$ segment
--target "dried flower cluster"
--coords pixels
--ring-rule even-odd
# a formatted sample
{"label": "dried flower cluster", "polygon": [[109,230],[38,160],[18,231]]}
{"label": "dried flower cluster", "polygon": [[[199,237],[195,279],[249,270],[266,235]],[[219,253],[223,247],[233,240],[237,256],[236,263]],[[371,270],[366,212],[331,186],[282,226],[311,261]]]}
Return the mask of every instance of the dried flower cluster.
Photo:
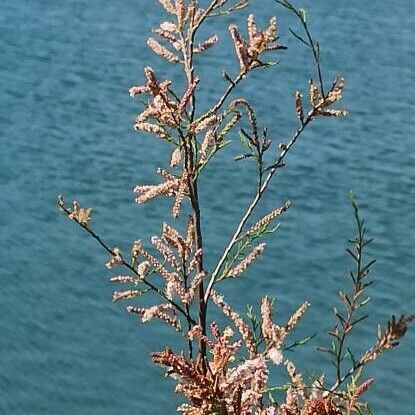
{"label": "dried flower cluster", "polygon": [[61,210],[65,208],[69,218],[75,221],[84,226],[88,226],[90,222],[91,218],[92,208],[82,208],[77,201],[73,201],[73,209],[67,208],[62,195],[58,195],[58,205]]}
{"label": "dried flower cluster", "polygon": [[260,59],[261,55],[266,52],[276,50],[284,49],[286,48],[276,43],[278,38],[277,33],[277,21],[276,17],[272,17],[269,22],[268,27],[264,30],[259,30],[256,23],[255,16],[251,14],[247,17],[248,35],[248,39],[246,40],[242,37],[235,25],[230,25],[229,29],[233,42],[237,57],[238,57],[241,73],[245,73],[254,66],[259,66],[264,64]]}
{"label": "dried flower cluster", "polygon": [[375,346],[365,353],[362,358],[361,361],[365,363],[376,360],[379,355],[385,351],[399,345],[399,340],[403,338],[407,330],[409,323],[415,320],[415,315],[401,315],[397,322],[395,316],[392,316],[391,320],[388,321],[386,329],[382,330],[381,326],[378,327],[378,340]]}
{"label": "dried flower cluster", "polygon": [[[287,0],[276,1],[296,15],[305,33],[304,38],[294,33],[312,52],[318,80],[309,83],[310,107],[305,109],[300,91],[295,93],[295,111],[300,124],[288,140],[274,150],[267,128],[261,129],[253,106],[246,97],[231,97],[250,72],[273,64],[264,60],[266,53],[287,49],[278,43],[277,19],[273,16],[264,30],[259,29],[254,14],[247,16],[247,36],[243,36],[235,25],[231,24],[229,30],[238,62],[235,78],[223,72],[225,86],[212,105],[201,113],[196,98],[201,79],[197,75],[196,56],[209,50],[220,41],[216,33],[199,40],[199,29],[210,19],[242,10],[250,0],[209,0],[202,6],[198,0],[157,0],[168,16],[153,32],[146,45],[166,64],[173,64],[183,76],[185,86],[180,93],[169,79],[161,80],[149,65],[144,68],[144,85],[130,87],[130,97],[145,96],[133,126],[138,133],[148,133],[163,141],[168,149],[168,166],[156,169],[162,181],[155,184],[139,184],[134,188],[135,200],[141,204],[159,197],[173,197],[171,214],[177,225],[163,223],[161,233],[152,237],[146,246],[141,240],[133,241],[129,255],[117,247],[111,248],[90,226],[91,211],[74,202],[73,208],[67,207],[62,197],[57,198],[60,210],[84,229],[105,249],[109,257],[105,265],[109,269],[124,269],[109,280],[121,288],[113,293],[113,302],[134,301],[126,310],[144,323],[157,319],[169,325],[186,340],[182,351],[174,351],[168,347],[163,351],[151,353],[153,362],[165,367],[167,375],[177,380],[176,392],[183,395],[186,400],[177,411],[187,415],[348,415],[369,410],[360,398],[372,385],[373,379],[362,380],[365,367],[387,350],[396,346],[415,317],[403,315],[397,320],[393,316],[384,330],[380,329],[376,344],[358,358],[351,351],[348,340],[349,332],[367,316],[359,313],[370,298],[366,297],[367,278],[374,261],[364,262],[364,250],[371,240],[365,237],[365,229],[354,200],[352,201],[358,232],[348,252],[357,268],[350,272],[353,288],[348,292],[340,292],[343,309],[334,309],[336,324],[329,333],[332,339],[331,347],[319,349],[330,356],[335,372],[326,387],[324,376],[320,376],[308,385],[306,379],[296,367],[288,352],[307,343],[311,337],[287,345],[287,339],[309,309],[309,303],[304,301],[285,323],[279,326],[274,319],[274,300],[266,296],[260,301],[258,317],[250,306],[246,317],[231,307],[220,292],[220,283],[253,272],[255,262],[265,249],[264,237],[276,231],[275,221],[292,206],[288,201],[264,215],[257,211],[274,175],[285,166],[285,159],[311,121],[320,117],[337,117],[346,115],[348,111],[332,108],[341,99],[345,83],[343,78],[336,79],[326,93],[318,48],[309,31],[304,11],[296,8]],[[203,257],[208,248],[204,244],[199,191],[199,177],[221,149],[230,144],[238,124],[244,125],[238,131],[243,153],[235,157],[235,161],[252,160],[256,170],[257,182],[250,202],[212,271],[206,268]],[[213,303],[217,307],[226,323],[210,320],[207,307]],[[140,301],[146,294],[152,294],[153,304],[145,307]],[[182,211],[191,213],[179,218]]]}
{"label": "dried flower cluster", "polygon": [[[192,360],[185,357],[182,353],[178,354],[169,349],[152,354],[153,361],[166,367],[168,375],[174,378],[178,381],[176,392],[185,394],[189,403],[179,406],[178,411],[184,414],[195,414],[206,415],[214,413],[238,414],[287,413],[282,411],[274,412],[275,406],[264,407],[263,396],[267,389],[269,373],[268,361],[278,365],[282,362],[282,345],[285,337],[298,321],[304,311],[298,311],[289,319],[290,323],[281,329],[273,323],[269,308],[261,308],[262,322],[262,337],[268,339],[262,351],[256,349],[254,343],[254,335],[248,325],[236,311],[232,310],[219,294],[213,291],[212,300],[227,317],[232,321],[239,333],[241,339],[230,341],[235,335],[233,330],[228,327],[222,333],[215,322],[210,323],[211,336],[204,335],[201,326],[194,326],[189,333],[191,340],[197,338],[206,344],[211,356],[208,361],[206,370],[200,359]],[[300,375],[296,373],[294,365],[290,362],[286,361],[287,372],[297,386],[305,388]],[[249,355],[242,363],[238,363],[237,354],[243,345],[246,347]],[[299,396],[304,396],[304,391],[298,392]],[[269,332],[273,333],[274,337],[269,338]],[[278,346],[273,338],[277,337]],[[268,299],[262,301],[269,304]]]}

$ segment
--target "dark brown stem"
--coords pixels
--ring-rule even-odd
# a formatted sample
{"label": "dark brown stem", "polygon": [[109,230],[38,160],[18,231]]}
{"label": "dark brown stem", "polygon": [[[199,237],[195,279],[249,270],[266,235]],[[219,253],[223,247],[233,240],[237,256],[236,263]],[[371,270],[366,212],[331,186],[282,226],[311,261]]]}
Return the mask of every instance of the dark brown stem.
{"label": "dark brown stem", "polygon": [[[185,155],[185,168],[187,173],[190,202],[192,207],[195,226],[195,250],[201,252],[197,264],[197,273],[201,273],[204,271],[203,260],[203,240],[201,222],[201,217],[199,201],[197,176],[195,174],[195,164],[194,145],[196,138],[193,133],[189,133],[184,139]],[[213,0],[207,8],[197,24],[192,20],[188,39],[188,43],[183,45],[183,52],[185,72],[187,77],[188,86],[192,85],[194,81],[194,68],[193,64],[194,46],[194,40],[198,29],[209,14],[216,6],[218,0]],[[206,336],[206,309],[204,285],[202,281],[198,288],[199,310],[199,324],[202,329],[202,333]],[[199,343],[199,352],[203,370],[206,370],[206,343],[202,339]],[[195,96],[194,94],[191,99],[189,116],[190,122],[194,121],[196,105]]]}
{"label": "dark brown stem", "polygon": [[[181,263],[182,268],[182,272],[184,284],[184,287],[187,291],[188,287],[188,283],[187,262],[184,253],[183,254],[181,258],[182,265]],[[193,345],[192,341],[189,337],[188,340],[189,358],[192,359],[193,355]],[[189,304],[185,304],[185,309],[187,314],[190,315],[190,308]],[[191,323],[188,320],[188,331],[190,331],[192,327]]]}
{"label": "dark brown stem", "polygon": [[[197,273],[201,273],[204,271],[203,262],[203,239],[201,225],[201,219],[199,202],[198,195],[198,186],[196,178],[191,184],[190,195],[191,202],[193,211],[194,211],[195,229],[196,234],[195,243],[196,244],[195,249],[197,252],[199,249],[201,253],[197,265]],[[198,289],[199,307],[199,323],[202,329],[203,334],[206,335],[206,306],[204,298],[204,286],[203,282],[201,282]],[[204,360],[206,356],[206,345],[205,341],[200,341],[200,353]]]}

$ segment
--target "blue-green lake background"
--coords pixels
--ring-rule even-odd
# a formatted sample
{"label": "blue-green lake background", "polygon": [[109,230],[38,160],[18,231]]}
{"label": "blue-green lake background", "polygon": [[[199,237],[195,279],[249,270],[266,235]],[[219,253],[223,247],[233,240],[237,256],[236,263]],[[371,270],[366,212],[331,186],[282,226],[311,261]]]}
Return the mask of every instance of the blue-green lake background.
{"label": "blue-green lake background", "polygon": [[[173,342],[174,334],[160,324],[143,325],[127,314],[122,305],[110,302],[113,288],[108,281],[112,273],[105,269],[106,254],[84,233],[56,211],[55,200],[58,193],[94,208],[93,227],[111,244],[127,249],[137,237],[147,241],[160,231],[160,222],[169,219],[170,203],[156,202],[144,206],[134,203],[132,189],[136,184],[156,181],[155,168],[168,162],[166,148],[160,141],[131,131],[138,103],[128,97],[128,88],[143,81],[142,67],[150,63],[161,76],[181,82],[177,70],[152,55],[144,43],[152,27],[164,19],[157,1],[139,0],[66,0],[2,0],[0,10],[0,77],[2,88],[0,107],[0,279],[0,413],[7,415],[90,415],[173,414],[180,399],[172,394],[174,384],[163,377],[163,371],[150,362],[149,353]],[[370,346],[376,339],[376,322],[385,322],[390,314],[415,311],[415,187],[414,87],[415,55],[414,1],[303,0],[302,5],[310,10],[310,25],[322,44],[323,63],[329,82],[339,73],[348,80],[343,103],[352,113],[347,119],[324,119],[313,124],[287,159],[287,168],[279,173],[262,206],[261,214],[291,198],[295,207],[282,218],[279,233],[269,240],[266,253],[240,280],[222,285],[230,303],[242,312],[246,303],[257,304],[265,293],[277,297],[277,316],[282,323],[301,302],[307,299],[313,304],[293,339],[317,332],[317,336],[307,348],[289,356],[305,374],[330,371],[330,364],[314,349],[329,342],[326,333],[333,321],[329,308],[337,304],[336,293],[347,285],[346,239],[354,234],[353,220],[346,194],[350,188],[357,192],[370,234],[377,238],[368,253],[379,260],[374,269],[369,320],[356,332],[357,351]],[[290,48],[278,57],[280,66],[254,73],[237,91],[256,104],[261,126],[267,126],[275,145],[287,139],[296,126],[292,97],[296,88],[306,92],[308,78],[315,76],[308,53],[290,35],[287,28],[297,23],[270,0],[253,0],[261,24],[275,12],[280,18],[281,42]],[[237,140],[214,163],[200,184],[208,268],[212,268],[254,188],[254,169],[250,164],[231,161],[239,150]],[[398,349],[386,354],[366,374],[377,379],[370,397],[376,415],[414,415],[415,402],[414,333],[413,329]],[[222,43],[199,60],[200,100],[207,107],[225,86],[220,74],[225,67],[233,75],[237,66],[226,29],[231,21],[243,26],[244,12],[210,22],[205,34],[220,33]]]}

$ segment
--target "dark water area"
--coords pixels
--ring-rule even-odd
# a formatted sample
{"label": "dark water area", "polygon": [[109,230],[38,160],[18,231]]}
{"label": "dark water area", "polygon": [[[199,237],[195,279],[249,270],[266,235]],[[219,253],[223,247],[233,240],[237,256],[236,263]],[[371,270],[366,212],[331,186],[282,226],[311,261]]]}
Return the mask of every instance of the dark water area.
{"label": "dark water area", "polygon": [[[0,246],[1,250],[0,279],[0,413],[8,415],[73,414],[104,415],[175,413],[179,398],[172,394],[174,383],[163,378],[163,371],[150,362],[149,353],[171,343],[171,332],[160,324],[142,325],[126,314],[122,305],[110,302],[113,288],[107,279],[114,274],[105,269],[106,253],[57,211],[54,200],[59,192],[94,209],[93,226],[111,244],[127,249],[137,237],[147,241],[160,231],[160,222],[169,219],[169,205],[158,201],[144,206],[134,203],[132,187],[155,181],[155,168],[169,161],[163,143],[131,131],[138,104],[128,96],[128,88],[143,81],[142,67],[150,63],[163,76],[180,82],[176,70],[151,54],[144,43],[152,28],[163,19],[157,1],[2,0],[0,8],[0,75],[2,90],[0,105]],[[377,237],[369,253],[378,260],[374,270],[370,317],[354,337],[360,348],[369,347],[376,339],[376,322],[385,322],[390,315],[415,311],[415,185],[415,136],[414,109],[415,36],[413,0],[379,2],[303,0],[303,6],[310,10],[311,27],[320,41],[327,80],[341,73],[347,81],[343,104],[352,114],[347,119],[323,119],[313,124],[287,159],[287,168],[278,175],[261,208],[264,213],[291,198],[295,207],[282,218],[279,233],[268,241],[267,252],[241,279],[222,287],[232,305],[242,311],[247,303],[257,304],[266,293],[277,297],[280,323],[306,298],[313,306],[293,337],[318,333],[310,346],[291,357],[304,373],[330,372],[327,361],[313,349],[328,342],[325,332],[333,321],[329,311],[336,302],[336,292],[347,284],[346,239],[354,234],[352,212],[346,196],[350,188],[356,192],[371,235]],[[307,80],[314,75],[309,55],[290,35],[287,28],[297,23],[270,0],[253,1],[261,24],[272,14],[279,15],[281,42],[290,48],[277,67],[254,73],[238,91],[257,105],[260,124],[268,127],[275,144],[286,139],[296,127],[292,96],[296,88],[306,92]],[[255,174],[249,163],[235,164],[233,158],[240,150],[236,142],[217,159],[200,185],[208,266],[211,270],[254,188]],[[377,380],[370,397],[375,414],[414,414],[415,361],[413,357],[415,335],[412,329],[398,349],[386,354],[366,373]],[[210,22],[206,34],[219,33],[223,44],[207,53],[199,63],[201,102],[211,103],[223,88],[222,69],[235,73],[236,67],[226,28],[231,21],[243,26],[243,13]]]}

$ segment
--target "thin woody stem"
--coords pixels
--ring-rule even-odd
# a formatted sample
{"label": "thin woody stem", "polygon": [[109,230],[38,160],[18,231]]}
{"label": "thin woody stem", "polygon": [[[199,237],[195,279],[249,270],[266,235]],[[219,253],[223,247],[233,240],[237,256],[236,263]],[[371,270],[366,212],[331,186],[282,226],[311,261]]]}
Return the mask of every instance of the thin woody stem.
{"label": "thin woody stem", "polygon": [[[215,105],[197,120],[199,123],[211,115],[217,112],[223,105],[228,97],[237,85],[245,78],[249,71],[261,66],[255,66],[249,69],[245,69],[239,73],[237,77],[233,80],[229,79],[230,83],[227,88],[218,100]],[[253,63],[254,61],[250,62]]]}
{"label": "thin woody stem", "polygon": [[[182,128],[180,126],[180,122],[177,118],[175,113],[169,104],[167,100],[163,99],[165,103],[170,110],[172,117],[176,124],[176,129],[178,133],[184,148],[185,158],[185,166],[187,166],[190,159],[191,155],[189,155],[189,147],[187,143],[186,137],[183,132]],[[190,318],[190,307],[187,303],[185,306],[185,315],[189,317],[187,318],[188,330],[190,331],[192,327],[196,322]],[[193,358],[193,347],[192,340],[188,339],[189,358]],[[192,179],[189,173],[194,169],[188,168],[190,169],[185,168],[187,173],[188,180],[189,180],[188,184],[189,190],[191,187],[191,183]],[[187,277],[184,271],[185,267],[183,265],[183,274],[185,285],[186,290],[187,288]],[[186,62],[187,60],[185,52],[185,45],[183,47],[183,51],[184,61]],[[194,108],[194,103],[192,103],[192,108]],[[184,38],[183,41],[183,46],[184,44]]]}
{"label": "thin woody stem", "polygon": [[200,122],[207,118],[211,115],[217,112],[222,106],[235,87],[244,79],[247,73],[246,69],[245,71],[239,73],[237,77],[233,80],[231,80],[230,84],[214,106],[198,119],[197,121]]}
{"label": "thin woody stem", "polygon": [[351,368],[348,372],[338,379],[337,379],[333,385],[329,390],[332,394],[333,393],[338,389],[338,387],[342,384],[349,378],[365,366],[365,362],[358,362],[355,366]]}
{"label": "thin woody stem", "polygon": [[[190,197],[195,220],[195,230],[196,236],[195,241],[196,247],[196,251],[200,250],[201,253],[197,263],[197,272],[202,274],[203,270],[203,239],[201,227],[200,207],[198,197],[197,178],[192,183],[190,189]],[[201,282],[198,289],[199,303],[199,325],[201,326],[203,334],[206,334],[206,303],[204,299],[205,294],[203,282]],[[206,356],[206,345],[205,341],[201,340],[199,345],[200,349],[200,353],[203,358],[203,365],[204,363],[204,359]]]}
{"label": "thin woody stem", "polygon": [[224,251],[224,252],[210,278],[205,294],[205,302],[207,303],[212,289],[217,280],[220,272],[231,251],[237,242],[239,237],[241,234],[246,223],[255,209],[258,203],[267,189],[270,181],[277,170],[283,165],[282,162],[305,128],[313,118],[315,110],[312,110],[299,128],[294,134],[289,142],[279,156],[275,163],[270,166],[268,173],[261,186],[259,186],[254,198],[248,207],[245,213],[241,219],[230,241]]}
{"label": "thin woody stem", "polygon": [[[313,39],[308,27],[307,22],[305,16],[300,9],[296,9],[288,0],[276,0],[276,2],[291,11],[297,16],[301,23],[307,36],[308,43],[300,38],[301,41],[311,48],[319,79],[320,89],[322,96],[325,97],[322,71],[320,61],[319,51],[319,47],[318,42],[316,43]],[[297,38],[299,37],[293,33]]]}
{"label": "thin woody stem", "polygon": [[[171,114],[176,124],[176,129],[180,137],[184,150],[184,166],[187,173],[188,185],[192,207],[194,206],[193,200],[198,200],[197,189],[195,194],[193,182],[197,179],[192,179],[193,166],[193,154],[192,150],[191,139],[187,139],[180,126],[180,122],[177,120],[176,115],[170,106],[166,103],[171,110]],[[199,227],[199,232],[196,234],[201,236],[196,238],[196,250],[199,249],[198,246],[202,247],[202,243],[200,225],[200,213],[194,215],[196,226],[196,231]],[[199,302],[203,305],[204,291],[202,282],[199,287]],[[192,340],[188,339],[189,358],[193,358],[193,347]],[[201,320],[199,312],[199,323],[204,329],[204,334],[206,330],[206,317]],[[185,64],[185,68],[188,67],[186,63],[188,61],[185,50],[184,39],[183,40],[183,53]],[[188,118],[193,119],[195,101],[191,101],[191,114]],[[196,322],[189,318],[187,321],[189,331]],[[190,86],[193,81],[193,71],[188,71],[190,76],[188,80]],[[190,316],[190,308],[188,304],[186,304],[185,309],[187,315]],[[201,342],[201,347],[204,351],[204,356],[206,353],[206,349]],[[187,289],[187,279],[184,273],[185,287]],[[203,269],[203,262],[198,267],[198,271]],[[205,309],[204,305],[200,310]],[[206,316],[205,311],[202,315]],[[205,323],[202,325],[202,320]],[[193,209],[195,213],[197,211]]]}
{"label": "thin woody stem", "polygon": [[306,22],[302,19],[300,19],[310,43],[310,48],[311,46],[313,56],[317,70],[319,81],[321,93],[324,98],[325,96],[323,80],[322,72],[320,62],[319,52],[316,46],[309,30]]}
{"label": "thin woody stem", "polygon": [[[191,133],[184,138],[185,168],[188,174],[189,195],[193,212],[195,224],[195,241],[196,249],[201,251],[197,264],[197,273],[203,272],[203,238],[201,224],[201,217],[199,201],[197,176],[194,176],[194,166],[193,141],[196,137]],[[194,40],[198,29],[211,12],[218,4],[218,0],[213,0],[200,18],[195,26],[193,21],[191,22],[189,32],[187,45],[182,36],[183,49],[182,50],[184,61],[184,68],[187,79],[188,86],[192,85],[194,81],[194,68],[193,64],[194,48]],[[206,334],[206,305],[204,300],[205,296],[203,281],[201,282],[198,289],[199,303],[199,323],[202,329],[203,334]],[[194,121],[196,102],[194,93],[191,98],[189,115],[190,123]],[[201,341],[199,347],[203,366],[206,355],[206,343]]]}
{"label": "thin woody stem", "polygon": [[[188,287],[188,282],[187,263],[185,258],[184,251],[183,254],[181,258],[181,265],[183,278],[184,282],[184,286],[187,291]],[[189,337],[188,340],[189,358],[192,359],[193,355],[193,345],[192,341]],[[185,309],[187,314],[190,315],[190,308],[189,304],[185,304]],[[190,331],[192,327],[191,323],[188,320],[188,331]]]}
{"label": "thin woody stem", "polygon": [[215,105],[208,113],[209,114],[215,113],[217,111],[221,108],[227,98],[233,90],[245,77],[247,73],[247,70],[243,70],[245,71],[240,72],[236,78],[230,84],[226,90]]}
{"label": "thin woody stem", "polygon": [[[194,80],[194,68],[193,64],[194,48],[194,42],[197,31],[211,12],[218,5],[218,0],[213,0],[200,18],[196,25],[194,25],[194,14],[193,12],[192,20],[189,31],[188,40],[188,45],[185,44],[185,40],[182,35],[183,50],[182,50],[184,61],[185,72],[187,77],[188,86],[192,85]],[[194,119],[195,109],[195,94],[193,94],[190,101],[190,110],[189,117],[191,123]],[[196,6],[195,1],[193,1],[194,7]]]}
{"label": "thin woody stem", "polygon": [[[365,230],[363,226],[363,222],[360,218],[357,207],[354,205],[356,224],[357,222],[358,233],[354,242],[355,248],[354,256],[356,264],[355,277],[353,277],[353,296],[350,303],[347,306],[347,315],[345,319],[340,320],[342,331],[336,336],[337,344],[335,360],[336,368],[336,381],[330,389],[334,391],[347,379],[355,373],[365,365],[365,361],[360,360],[357,364],[353,361],[353,365],[347,373],[342,376],[342,368],[343,352],[345,345],[346,339],[354,325],[352,321],[359,306],[358,302],[361,294],[365,287],[363,280],[365,276],[364,266],[363,257],[365,242],[364,236]],[[362,319],[368,316],[367,315],[362,317]]]}
{"label": "thin woody stem", "polygon": [[[188,140],[185,144],[185,166],[188,171],[189,183],[189,192],[195,223],[195,230],[196,236],[195,241],[196,249],[201,251],[197,264],[197,272],[201,274],[204,270],[203,261],[203,238],[201,224],[201,217],[198,192],[198,181],[197,175],[193,177],[194,173],[194,167],[193,140],[196,136],[191,132],[188,136]],[[194,22],[192,20],[189,36],[189,43],[183,47],[183,52],[185,63],[185,71],[187,76],[188,86],[192,85],[194,81],[194,69],[193,65],[194,45],[194,41],[197,30],[209,14],[218,4],[218,0],[213,0],[205,11],[198,22],[196,26],[193,26]],[[207,312],[206,308],[204,284],[201,282],[198,287],[199,307],[199,324],[202,329],[202,333],[206,335],[206,328]],[[206,342],[201,339],[199,343],[199,351],[203,370],[206,371]],[[195,97],[194,93],[191,99],[190,122],[193,122],[195,113]]]}
{"label": "thin woody stem", "polygon": [[[178,120],[174,111],[166,100],[164,101],[169,109],[176,124],[176,129],[180,137],[183,146],[184,154],[184,167],[187,174],[190,199],[193,207],[194,203],[193,200],[197,200],[197,192],[195,197],[195,193],[193,189],[193,183],[194,179],[192,178],[193,166],[193,155],[191,139],[186,136],[180,126],[180,121]],[[191,39],[189,45],[187,45],[183,36],[181,34],[182,46],[182,50],[184,65],[184,70],[187,77],[187,81],[189,86],[194,82],[194,71],[192,66],[193,44],[193,39]],[[189,118],[192,121],[194,117],[195,103],[195,97],[193,93],[190,103],[191,108]],[[193,358],[193,347],[192,340],[188,339],[189,358]],[[199,231],[200,229],[200,215],[194,214],[195,224],[199,223]],[[197,323],[193,320],[188,319],[188,329],[190,332],[191,326]],[[190,308],[188,304],[186,304],[185,309],[186,314],[190,316]],[[196,239],[198,245],[202,245],[201,237]],[[187,278],[184,273],[185,288],[187,288]],[[204,293],[203,292],[198,296],[203,299]],[[203,269],[203,265],[197,268],[199,269]],[[189,52],[188,54],[187,47],[189,47]],[[201,283],[202,289],[203,290],[203,286]]]}
{"label": "thin woody stem", "polygon": [[[124,266],[134,273],[136,276],[140,277],[140,281],[142,282],[153,291],[162,297],[172,305],[179,312],[185,317],[188,323],[195,325],[196,323],[186,311],[178,304],[174,301],[168,298],[165,293],[156,286],[150,282],[140,276],[137,272],[130,264],[126,262],[121,255],[122,265]],[[105,243],[99,235],[98,235],[86,225],[80,222],[76,219],[72,219],[97,241],[110,255],[115,255],[114,251]],[[68,217],[71,213],[65,206],[59,203],[59,208],[63,210]]]}
{"label": "thin woody stem", "polygon": [[[203,239],[201,227],[200,208],[198,194],[197,179],[194,175],[194,162],[193,142],[195,138],[194,134],[190,132],[183,137],[184,151],[184,167],[187,173],[189,194],[195,225],[195,249],[203,253]],[[193,84],[194,80],[193,53],[194,53],[194,39],[198,28],[203,20],[198,23],[198,25],[194,26],[194,14],[193,14],[187,39],[182,36],[182,50],[184,61],[184,69],[187,79],[188,87]],[[201,326],[203,334],[206,334],[206,309],[204,301],[204,287],[202,282],[198,287],[199,307],[199,325]],[[191,123],[194,118],[196,101],[195,100],[195,95],[193,94],[190,101],[190,108],[189,117]],[[202,358],[202,363],[204,368],[204,362],[206,355],[206,344],[202,341],[199,342],[199,352]],[[198,273],[203,271],[203,254],[201,254],[198,260],[196,268]],[[208,9],[205,14],[209,12]]]}

